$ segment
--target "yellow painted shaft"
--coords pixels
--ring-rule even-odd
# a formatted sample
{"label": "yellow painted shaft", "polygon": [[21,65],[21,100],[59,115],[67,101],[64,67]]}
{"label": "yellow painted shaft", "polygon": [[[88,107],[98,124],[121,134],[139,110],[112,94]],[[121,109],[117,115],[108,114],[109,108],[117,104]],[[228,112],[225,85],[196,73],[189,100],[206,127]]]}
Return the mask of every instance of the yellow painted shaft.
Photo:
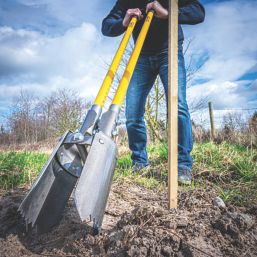
{"label": "yellow painted shaft", "polygon": [[141,51],[148,31],[154,14],[153,11],[149,11],[141,31],[139,35],[132,54],[129,60],[128,64],[121,80],[118,88],[115,95],[112,103],[113,105],[117,105],[121,107],[127,91],[129,84],[131,78],[138,60]]}
{"label": "yellow painted shaft", "polygon": [[133,17],[130,22],[130,23],[124,35],[116,54],[108,71],[103,82],[101,87],[95,100],[94,104],[103,107],[104,104],[106,100],[112,84],[113,80],[123,56],[124,52],[126,48],[132,33],[137,22],[137,18]]}

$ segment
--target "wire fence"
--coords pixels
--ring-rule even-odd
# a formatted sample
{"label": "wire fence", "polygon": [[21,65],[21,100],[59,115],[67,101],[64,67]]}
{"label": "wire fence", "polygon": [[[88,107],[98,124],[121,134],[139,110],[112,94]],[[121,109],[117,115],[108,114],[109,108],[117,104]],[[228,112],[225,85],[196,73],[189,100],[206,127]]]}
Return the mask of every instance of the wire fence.
{"label": "wire fence", "polygon": [[[215,105],[214,104],[213,113],[213,121],[214,123],[216,128],[222,128],[227,125],[233,126],[236,128],[240,128],[248,125],[251,121],[255,114],[255,112],[257,116],[257,108],[226,108],[220,109],[222,108],[215,109]],[[202,126],[203,128],[210,129],[211,125],[210,114],[210,110],[206,107],[207,108],[202,108],[202,109],[193,113],[192,114],[192,120],[198,125]]]}

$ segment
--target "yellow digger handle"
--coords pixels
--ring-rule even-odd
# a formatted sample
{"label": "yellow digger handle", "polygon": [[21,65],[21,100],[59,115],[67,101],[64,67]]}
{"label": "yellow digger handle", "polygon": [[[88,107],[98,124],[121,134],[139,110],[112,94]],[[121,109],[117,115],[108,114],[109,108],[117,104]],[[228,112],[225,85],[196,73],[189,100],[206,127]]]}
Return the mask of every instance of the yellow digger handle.
{"label": "yellow digger handle", "polygon": [[122,59],[122,57],[126,48],[132,33],[137,22],[137,18],[133,17],[131,20],[129,25],[126,31],[120,44],[116,54],[108,71],[103,82],[101,87],[95,100],[94,104],[103,107],[104,104],[106,100],[112,84],[114,78],[120,63]]}
{"label": "yellow digger handle", "polygon": [[152,20],[153,19],[154,11],[152,11],[152,10],[148,12],[146,19],[139,35],[132,54],[130,58],[126,69],[121,80],[118,88],[112,102],[113,105],[117,105],[121,107],[127,91],[129,84],[131,78],[138,60],[141,51],[148,31]]}

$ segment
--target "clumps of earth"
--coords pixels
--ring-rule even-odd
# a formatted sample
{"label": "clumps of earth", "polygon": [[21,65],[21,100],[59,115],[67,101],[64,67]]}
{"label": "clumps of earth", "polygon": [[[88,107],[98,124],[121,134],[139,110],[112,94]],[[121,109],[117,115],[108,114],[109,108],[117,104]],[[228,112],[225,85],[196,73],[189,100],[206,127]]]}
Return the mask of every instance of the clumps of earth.
{"label": "clumps of earth", "polygon": [[[54,228],[52,232],[38,236],[34,232],[26,233],[22,220],[17,211],[19,205],[24,197],[26,190],[21,189],[0,195],[0,257],[33,256],[65,256],[70,257],[81,256],[113,256],[117,257],[130,256],[167,256],[185,257],[226,256],[257,256],[257,206],[252,206],[248,208],[238,208],[234,206],[225,205],[221,199],[217,198],[217,193],[211,188],[188,190],[180,190],[179,195],[179,210],[167,210],[167,196],[164,191],[150,190],[132,184],[122,183],[114,184],[110,195],[101,233],[95,237],[89,224],[80,222],[72,198],[69,202],[60,225]],[[48,214],[51,215],[51,209]]]}

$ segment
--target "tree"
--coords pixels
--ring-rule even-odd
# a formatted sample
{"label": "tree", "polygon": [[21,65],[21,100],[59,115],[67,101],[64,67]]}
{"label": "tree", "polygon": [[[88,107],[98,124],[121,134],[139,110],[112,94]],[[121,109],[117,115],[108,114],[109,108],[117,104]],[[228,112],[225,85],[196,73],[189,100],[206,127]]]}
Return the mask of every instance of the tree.
{"label": "tree", "polygon": [[44,101],[41,106],[43,121],[47,129],[48,133],[47,137],[49,137],[49,133],[51,136],[57,136],[62,134],[68,129],[72,130],[76,130],[79,126],[83,115],[85,111],[83,107],[86,107],[78,93],[74,91],[65,89],[61,89],[52,94],[48,97],[44,99]]}
{"label": "tree", "polygon": [[21,143],[23,142],[28,143],[33,141],[37,141],[37,132],[35,128],[35,122],[34,122],[36,118],[35,108],[37,103],[37,99],[32,95],[22,90],[21,89],[19,97],[15,100],[13,104],[11,113],[8,119],[9,126],[11,130],[11,134],[13,135],[13,139],[15,143]]}
{"label": "tree", "polygon": [[83,103],[77,92],[65,89],[61,89],[47,97],[39,99],[28,93],[21,90],[20,95],[15,101],[12,107],[8,120],[11,138],[14,143],[29,143],[36,142],[62,135],[67,129],[73,130],[77,129],[80,125],[82,117],[86,110],[87,105]]}
{"label": "tree", "polygon": [[166,105],[165,95],[164,88],[160,86],[160,80],[159,76],[158,76],[150,93],[147,100],[145,116],[146,121],[148,125],[148,129],[151,138],[154,142],[157,138],[159,141],[163,141],[165,134],[167,122]]}

